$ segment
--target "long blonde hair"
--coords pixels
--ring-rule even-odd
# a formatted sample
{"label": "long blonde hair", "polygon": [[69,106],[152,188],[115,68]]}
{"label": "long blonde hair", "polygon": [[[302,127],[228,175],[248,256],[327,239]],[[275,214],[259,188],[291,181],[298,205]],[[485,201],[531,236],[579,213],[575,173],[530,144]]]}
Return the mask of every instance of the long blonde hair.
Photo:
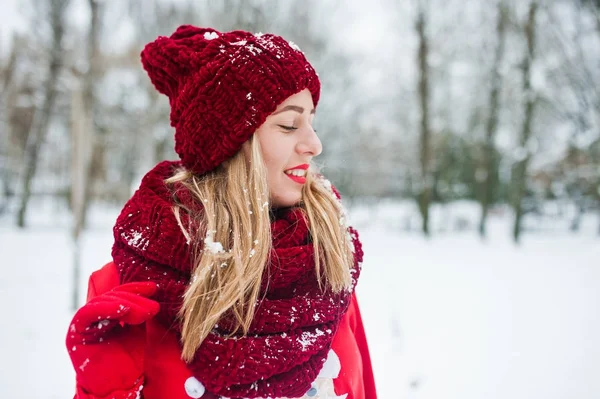
{"label": "long blonde hair", "polygon": [[[258,140],[250,138],[250,155],[242,151],[213,171],[198,176],[186,170],[179,170],[170,178],[166,180],[166,184],[181,183],[203,207],[203,212],[196,213],[180,204],[175,205],[173,209],[183,233],[195,248],[193,276],[184,296],[180,314],[182,321],[182,360],[190,362],[198,348],[226,311],[231,311],[241,331],[246,334],[249,329],[259,297],[262,277],[267,264],[272,246],[268,196],[267,173]],[[303,208],[308,220],[315,253],[315,272],[321,288],[326,284],[336,293],[351,286],[350,270],[353,263],[353,252],[342,217],[343,213],[341,205],[322,181],[309,171],[299,207]],[[198,228],[182,225],[181,211],[187,212],[190,218]]]}

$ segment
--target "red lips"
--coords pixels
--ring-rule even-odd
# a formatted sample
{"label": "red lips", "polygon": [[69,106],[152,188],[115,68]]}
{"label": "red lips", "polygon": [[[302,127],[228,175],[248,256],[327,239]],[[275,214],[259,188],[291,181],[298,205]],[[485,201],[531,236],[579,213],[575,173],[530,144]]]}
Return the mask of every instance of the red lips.
{"label": "red lips", "polygon": [[[296,176],[289,174],[286,173],[286,176],[297,183],[301,184],[305,184],[306,182],[306,177],[302,176]],[[310,167],[309,166],[308,164],[303,164],[287,169],[285,170],[287,171],[297,169],[306,170]]]}
{"label": "red lips", "polygon": [[294,181],[300,184],[305,184],[306,182],[306,177],[296,176],[287,174],[285,175]]}
{"label": "red lips", "polygon": [[309,168],[309,164],[303,164],[287,169],[286,170],[286,171],[290,170],[297,169],[307,170]]}

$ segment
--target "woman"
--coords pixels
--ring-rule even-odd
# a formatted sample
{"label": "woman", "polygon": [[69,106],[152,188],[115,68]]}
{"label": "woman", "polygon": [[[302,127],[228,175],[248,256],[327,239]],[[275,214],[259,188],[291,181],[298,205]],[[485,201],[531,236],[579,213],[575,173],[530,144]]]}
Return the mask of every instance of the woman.
{"label": "woman", "polygon": [[368,350],[354,291],[363,254],[357,233],[346,224],[338,192],[311,167],[311,160],[323,150],[312,124],[320,92],[319,78],[298,47],[278,36],[237,31],[226,33],[186,25],[146,46],[140,58],[155,87],[169,98],[179,162],[162,162],[149,172],[118,218],[114,230],[113,262],[91,275],[87,303],[75,314],[67,335],[67,346],[77,377],[77,398],[280,398],[291,397],[372,399],[376,397]]}

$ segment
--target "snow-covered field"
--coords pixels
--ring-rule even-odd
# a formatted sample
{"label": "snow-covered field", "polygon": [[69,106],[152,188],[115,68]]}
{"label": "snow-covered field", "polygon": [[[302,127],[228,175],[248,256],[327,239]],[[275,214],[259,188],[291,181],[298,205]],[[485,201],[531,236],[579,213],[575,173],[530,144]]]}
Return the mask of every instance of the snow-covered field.
{"label": "snow-covered field", "polygon": [[[532,220],[538,231],[526,234],[521,247],[514,247],[509,238],[509,219],[506,213],[493,216],[490,226],[490,238],[485,242],[479,241],[472,229],[477,210],[467,204],[434,211],[435,236],[430,241],[405,230],[416,228],[414,210],[407,204],[382,204],[374,209],[356,208],[351,214],[365,246],[365,262],[358,292],[372,352],[380,399],[418,398],[423,399],[600,399],[600,237],[595,233],[599,222],[595,216],[586,217],[581,232],[574,234],[567,231],[568,222],[559,218],[548,221]],[[10,226],[11,220],[0,220],[0,307],[3,320],[0,343],[0,398],[71,398],[74,374],[63,344],[65,332],[71,317],[71,247],[66,220],[60,206],[38,206],[31,229],[21,231]],[[82,240],[84,276],[109,260],[112,224],[118,209],[95,209],[91,227]]]}

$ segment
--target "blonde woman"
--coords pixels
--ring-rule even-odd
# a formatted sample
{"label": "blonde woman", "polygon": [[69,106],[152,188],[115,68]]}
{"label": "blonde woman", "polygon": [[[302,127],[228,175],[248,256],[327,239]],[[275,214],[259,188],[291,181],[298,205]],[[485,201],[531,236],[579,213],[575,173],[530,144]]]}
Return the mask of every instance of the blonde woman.
{"label": "blonde woman", "polygon": [[172,125],[175,129],[175,148],[181,161],[165,161],[150,170],[119,216],[114,229],[113,261],[91,275],[87,302],[75,315],[67,333],[67,346],[77,377],[76,398],[140,398],[150,399],[219,398],[325,398],[374,399],[376,395],[366,339],[354,292],[363,256],[357,233],[346,224],[338,192],[312,167],[311,160],[322,152],[321,142],[312,126],[320,91],[319,77],[296,45],[274,35],[236,31],[227,33],[185,25],[169,37],[160,37],[142,50],[142,63],[156,89],[170,98]]}

